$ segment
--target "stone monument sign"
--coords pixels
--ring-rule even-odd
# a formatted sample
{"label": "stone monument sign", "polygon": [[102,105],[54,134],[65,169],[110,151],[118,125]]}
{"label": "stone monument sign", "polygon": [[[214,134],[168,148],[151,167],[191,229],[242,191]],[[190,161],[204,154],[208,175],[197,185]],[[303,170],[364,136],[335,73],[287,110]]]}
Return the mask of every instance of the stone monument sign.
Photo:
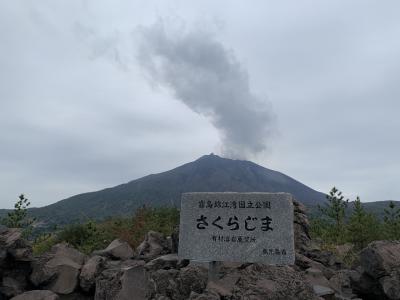
{"label": "stone monument sign", "polygon": [[181,203],[179,255],[182,258],[201,261],[257,262],[268,264],[294,264],[295,256],[293,222],[293,196],[286,193],[240,193],[226,192],[224,193],[186,193],[182,195]]}

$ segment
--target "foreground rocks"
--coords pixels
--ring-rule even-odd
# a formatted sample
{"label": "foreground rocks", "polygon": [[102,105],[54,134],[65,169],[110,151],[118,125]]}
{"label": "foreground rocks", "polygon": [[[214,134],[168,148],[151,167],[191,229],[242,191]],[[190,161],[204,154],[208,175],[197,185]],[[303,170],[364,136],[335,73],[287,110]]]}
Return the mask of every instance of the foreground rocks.
{"label": "foreground rocks", "polygon": [[94,254],[108,257],[112,259],[116,259],[116,260],[120,259],[122,260],[131,258],[135,255],[134,254],[133,250],[128,243],[119,239],[117,239],[111,242],[111,243],[106,249],[98,251],[95,251]]}
{"label": "foreground rocks", "polygon": [[31,263],[33,259],[32,254],[32,250],[30,246],[22,237],[21,231],[17,229],[9,229],[0,225],[0,299],[8,299],[22,293],[31,288],[29,281],[29,275],[31,271]]}
{"label": "foreground rocks", "polygon": [[88,293],[94,290],[96,278],[97,278],[105,267],[106,259],[103,257],[95,255],[86,261],[81,270],[79,278],[80,280],[80,286],[83,291]]}
{"label": "foreground rocks", "polygon": [[146,234],[145,239],[138,247],[137,250],[138,258],[148,261],[157,257],[164,254],[170,253],[172,249],[172,244],[161,234],[157,232],[151,231]]}
{"label": "foreground rocks", "polygon": [[[138,248],[133,250],[127,242],[117,239],[104,249],[87,256],[66,244],[59,244],[43,255],[33,258],[31,247],[22,237],[19,230],[0,227],[0,299],[27,300],[137,300],[152,299],[163,300],[204,299],[237,300],[242,299],[255,300],[268,299],[273,300],[282,299],[332,299],[336,300],[361,299],[400,299],[400,242],[378,241],[370,244],[360,252],[360,264],[351,269],[346,268],[342,262],[331,252],[321,250],[315,242],[310,239],[309,225],[304,206],[296,202],[294,208],[296,259],[294,266],[268,266],[259,264],[223,263],[214,281],[208,281],[208,263],[198,263],[180,259],[176,254],[179,234],[177,229],[170,238],[156,232],[149,232]],[[348,251],[350,245],[342,246],[340,251]]]}
{"label": "foreground rocks", "polygon": [[95,283],[95,290],[94,299],[99,300],[136,300],[147,299],[146,296],[147,291],[146,286],[146,278],[144,270],[144,266],[145,262],[140,260],[127,260],[125,261],[113,261],[108,263],[103,271],[97,277]]}
{"label": "foreground rocks", "polygon": [[58,244],[53,246],[50,252],[40,257],[32,263],[33,269],[30,280],[35,287],[40,288],[47,289],[59,294],[70,294],[75,291],[79,284],[79,274],[85,260],[85,256],[81,253],[65,244]]}
{"label": "foreground rocks", "polygon": [[11,300],[59,300],[59,296],[53,292],[46,290],[31,290],[33,291],[26,292],[22,294],[12,298]]}
{"label": "foreground rocks", "polygon": [[219,295],[219,299],[222,297],[227,297],[230,299],[308,299],[318,299],[311,286],[305,279],[303,274],[295,271],[291,266],[268,266],[253,264],[243,269],[235,270],[227,270],[226,275],[221,277],[216,283],[209,285],[207,289]]}
{"label": "foreground rocks", "polygon": [[378,297],[390,299],[400,299],[400,241],[375,241],[370,244],[360,252],[360,259],[362,276],[361,276],[358,288],[360,293],[367,295],[372,294]]}

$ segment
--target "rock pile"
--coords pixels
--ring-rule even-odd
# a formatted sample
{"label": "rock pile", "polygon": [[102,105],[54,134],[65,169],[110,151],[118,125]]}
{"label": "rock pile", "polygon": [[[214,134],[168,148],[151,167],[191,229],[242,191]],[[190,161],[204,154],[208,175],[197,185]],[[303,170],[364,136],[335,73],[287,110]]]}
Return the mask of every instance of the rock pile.
{"label": "rock pile", "polygon": [[355,287],[359,293],[365,297],[369,297],[371,295],[377,299],[400,299],[400,241],[375,241],[370,244],[360,252],[360,269],[361,276]]}
{"label": "rock pile", "polygon": [[341,261],[328,251],[321,251],[310,238],[309,225],[304,206],[296,202],[294,206],[296,261],[294,266],[270,266],[258,264],[223,263],[214,281],[208,281],[207,264],[179,259],[176,253],[179,233],[175,231],[170,239],[156,232],[149,232],[139,247],[134,250],[123,240],[115,240],[104,250],[96,251],[88,257],[66,244],[57,244],[49,252],[33,259],[30,245],[21,238],[21,233],[16,229],[0,228],[0,299],[27,300],[83,300],[87,299],[102,300],[136,300],[151,299],[162,300],[249,299],[253,300],[264,299],[319,299],[333,299],[337,300],[356,299],[400,299],[400,242],[380,241],[372,243],[360,253],[360,264],[353,269],[346,269]]}
{"label": "rock pile", "polygon": [[17,229],[9,229],[0,225],[0,299],[9,299],[9,298],[22,293],[31,287],[28,277],[31,271],[31,263],[33,259],[32,254],[32,249],[22,237],[21,231]]}

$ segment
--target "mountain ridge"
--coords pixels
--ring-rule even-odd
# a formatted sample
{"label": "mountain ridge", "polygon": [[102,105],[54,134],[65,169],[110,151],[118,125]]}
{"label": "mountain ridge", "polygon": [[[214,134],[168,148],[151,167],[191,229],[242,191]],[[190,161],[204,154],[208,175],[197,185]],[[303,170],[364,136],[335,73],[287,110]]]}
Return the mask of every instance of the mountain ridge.
{"label": "mountain ridge", "polygon": [[29,209],[30,213],[45,224],[56,224],[61,225],[91,219],[103,219],[108,217],[132,214],[138,208],[144,205],[149,206],[174,206],[179,207],[181,194],[185,192],[285,192],[293,194],[297,200],[309,207],[313,207],[325,201],[325,195],[280,172],[271,170],[247,160],[234,160],[220,157],[213,154],[202,156],[196,160],[157,174],[152,174],[115,186],[96,191],[79,194],[43,207]]}

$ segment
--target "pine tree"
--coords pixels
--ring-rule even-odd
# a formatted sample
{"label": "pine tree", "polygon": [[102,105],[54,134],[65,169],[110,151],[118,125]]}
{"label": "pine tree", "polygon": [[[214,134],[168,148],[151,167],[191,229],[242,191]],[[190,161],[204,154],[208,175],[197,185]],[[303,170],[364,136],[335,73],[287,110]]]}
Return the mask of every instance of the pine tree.
{"label": "pine tree", "polygon": [[326,197],[327,199],[327,203],[325,203],[324,207],[318,206],[319,209],[325,218],[327,218],[330,223],[330,227],[328,229],[328,235],[332,241],[337,244],[344,241],[345,233],[345,213],[349,200],[344,198],[341,191],[340,191],[334,186]]}
{"label": "pine tree", "polygon": [[384,224],[386,236],[387,239],[396,239],[394,240],[400,239],[400,208],[397,208],[394,202],[390,201],[388,208],[389,209],[384,209]]}
{"label": "pine tree", "polygon": [[1,220],[2,224],[10,228],[22,228],[24,236],[28,236],[32,229],[32,225],[36,219],[32,218],[28,218],[27,210],[30,205],[29,199],[25,198],[24,194],[21,194],[18,201],[16,202],[12,211],[8,213],[7,217]]}
{"label": "pine tree", "polygon": [[354,206],[352,214],[350,217],[348,225],[348,231],[349,241],[353,243],[358,249],[364,248],[367,244],[374,240],[378,239],[379,231],[380,224],[376,217],[372,214],[366,212],[363,206],[359,197],[358,196],[354,202]]}

